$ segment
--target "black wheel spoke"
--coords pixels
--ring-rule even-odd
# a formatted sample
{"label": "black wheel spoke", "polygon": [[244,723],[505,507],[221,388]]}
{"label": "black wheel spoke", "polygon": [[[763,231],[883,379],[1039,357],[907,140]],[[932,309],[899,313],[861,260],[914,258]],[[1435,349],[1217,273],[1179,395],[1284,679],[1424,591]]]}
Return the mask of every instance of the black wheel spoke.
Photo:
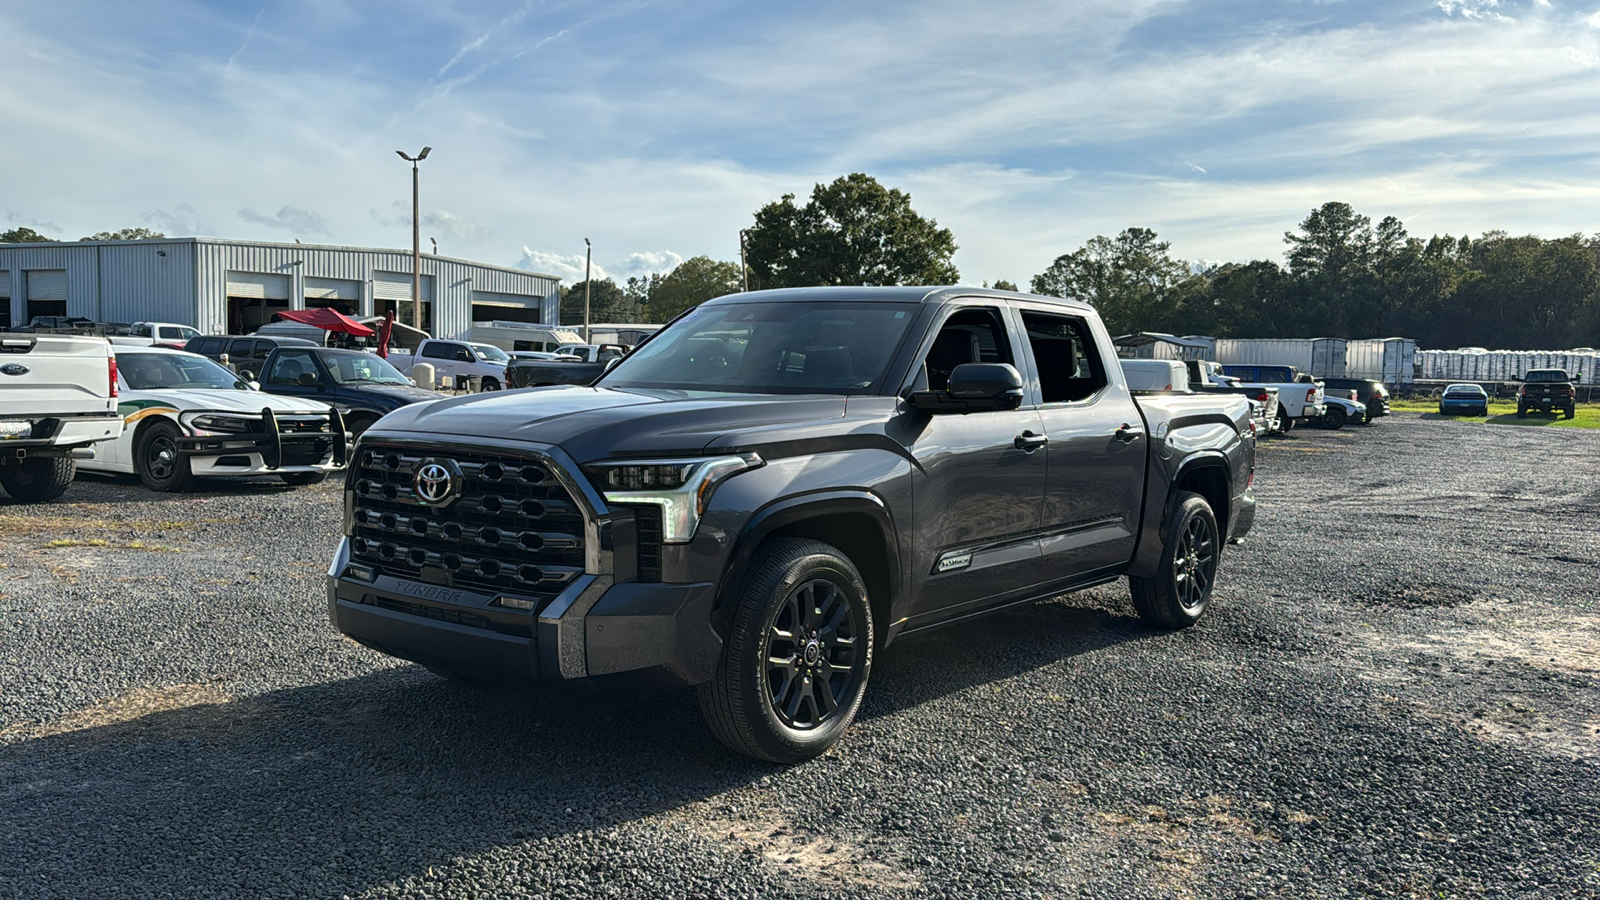
{"label": "black wheel spoke", "polygon": [[771,709],[786,726],[798,729],[817,728],[839,713],[856,688],[861,675],[858,659],[858,625],[852,597],[836,583],[820,578],[795,586],[780,602],[767,632],[765,663]]}

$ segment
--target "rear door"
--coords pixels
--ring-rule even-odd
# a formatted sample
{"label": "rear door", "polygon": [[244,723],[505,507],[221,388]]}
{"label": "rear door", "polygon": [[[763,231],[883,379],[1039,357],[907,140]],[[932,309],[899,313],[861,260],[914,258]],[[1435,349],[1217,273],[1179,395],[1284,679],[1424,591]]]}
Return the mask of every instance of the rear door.
{"label": "rear door", "polygon": [[1142,417],[1122,378],[1113,347],[1097,338],[1102,332],[1086,316],[1046,304],[1019,303],[1017,313],[1036,374],[1030,395],[1046,434],[1047,475],[1041,514],[1042,581],[1061,584],[1125,565],[1132,557],[1144,495],[1149,438]]}

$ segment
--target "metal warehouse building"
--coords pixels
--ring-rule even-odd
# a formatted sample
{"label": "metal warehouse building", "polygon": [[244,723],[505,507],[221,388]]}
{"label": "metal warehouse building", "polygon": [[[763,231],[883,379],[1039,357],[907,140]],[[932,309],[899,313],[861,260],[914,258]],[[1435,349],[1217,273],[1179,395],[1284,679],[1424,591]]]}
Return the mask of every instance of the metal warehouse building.
{"label": "metal warehouse building", "polygon": [[[353,315],[383,315],[392,308],[403,322],[411,322],[412,254],[406,251],[298,244],[261,243],[202,238],[0,245],[0,327],[26,325],[34,315],[80,316],[102,322],[152,321],[191,325],[206,333],[249,333],[280,311],[330,306]],[[422,327],[437,337],[466,339],[474,321],[499,320],[558,325],[559,279],[554,276],[425,254],[421,258]]]}

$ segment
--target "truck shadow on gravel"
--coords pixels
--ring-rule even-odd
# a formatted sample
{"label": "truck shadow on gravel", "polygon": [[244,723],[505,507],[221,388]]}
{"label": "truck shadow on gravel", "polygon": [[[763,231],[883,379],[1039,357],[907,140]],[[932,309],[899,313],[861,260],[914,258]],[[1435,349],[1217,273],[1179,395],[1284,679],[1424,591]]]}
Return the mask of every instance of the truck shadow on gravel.
{"label": "truck shadow on gravel", "polygon": [[[404,665],[362,676],[248,697],[232,697],[207,684],[145,690],[43,726],[11,726],[0,733],[0,825],[11,864],[0,869],[0,896],[166,895],[333,896],[376,888],[496,848],[633,823],[769,778],[805,792],[830,759],[785,769],[733,756],[709,737],[691,692],[637,693],[561,687],[530,690],[466,687],[442,681],[414,666]],[[908,639],[880,655],[861,724],[934,699],[1156,633],[1117,612],[1068,606],[1059,601]]]}

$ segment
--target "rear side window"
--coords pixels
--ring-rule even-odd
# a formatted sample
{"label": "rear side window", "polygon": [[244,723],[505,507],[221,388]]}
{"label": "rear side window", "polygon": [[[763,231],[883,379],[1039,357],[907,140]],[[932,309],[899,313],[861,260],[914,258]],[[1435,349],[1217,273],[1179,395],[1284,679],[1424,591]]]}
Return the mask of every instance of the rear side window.
{"label": "rear side window", "polygon": [[1076,402],[1090,398],[1109,385],[1105,366],[1099,355],[1086,322],[1081,318],[1042,313],[1024,309],[1021,315],[1039,374],[1044,403]]}
{"label": "rear side window", "polygon": [[236,362],[251,358],[255,341],[248,339],[239,339],[231,342],[227,351],[231,361]]}
{"label": "rear side window", "polygon": [[443,359],[454,359],[454,352],[457,348],[453,345],[436,342],[429,342],[427,346],[423,348],[422,356],[426,358]]}

